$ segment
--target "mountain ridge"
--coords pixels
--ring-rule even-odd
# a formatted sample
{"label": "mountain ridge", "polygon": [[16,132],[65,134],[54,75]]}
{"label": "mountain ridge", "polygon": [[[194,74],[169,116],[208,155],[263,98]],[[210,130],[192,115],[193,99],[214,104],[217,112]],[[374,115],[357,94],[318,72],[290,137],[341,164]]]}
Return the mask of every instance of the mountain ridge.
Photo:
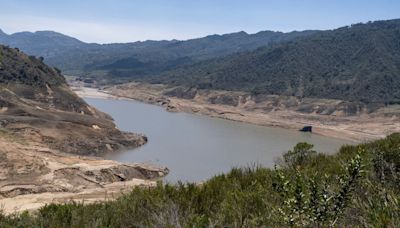
{"label": "mountain ridge", "polygon": [[259,48],[253,51],[245,52],[230,56],[202,61],[189,66],[180,67],[153,78],[146,78],[142,80],[154,83],[162,83],[174,85],[182,85],[204,89],[214,89],[246,91],[255,94],[269,94],[301,97],[308,97],[338,99],[368,103],[376,102],[386,104],[400,102],[400,94],[398,90],[400,86],[400,42],[400,19],[380,21],[343,27],[333,30],[319,32],[303,38]]}
{"label": "mountain ridge", "polygon": [[[0,37],[0,43],[8,45],[12,47],[17,47],[31,55],[40,56],[44,57],[46,63],[52,66],[55,66],[68,74],[102,78],[108,83],[130,80],[130,77],[141,77],[160,73],[178,66],[194,63],[198,61],[227,55],[255,49],[270,44],[289,40],[309,35],[318,31],[307,30],[300,32],[293,32],[287,33],[268,31],[260,32],[253,34],[248,34],[244,32],[239,32],[220,35],[212,35],[204,37],[182,41],[174,40],[151,41],[151,40],[141,42],[101,44],[90,43],[86,43],[67,36],[58,37],[63,34],[50,32],[52,34],[58,34],[54,39],[53,35],[49,38],[48,32],[20,33]],[[118,68],[109,68],[115,63],[122,61],[126,61],[126,59],[145,63],[146,67]]]}

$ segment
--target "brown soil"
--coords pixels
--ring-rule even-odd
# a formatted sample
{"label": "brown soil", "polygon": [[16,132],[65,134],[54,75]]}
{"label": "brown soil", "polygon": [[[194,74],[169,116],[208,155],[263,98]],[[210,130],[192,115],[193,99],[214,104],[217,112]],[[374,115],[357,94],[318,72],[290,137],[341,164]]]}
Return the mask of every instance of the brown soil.
{"label": "brown soil", "polygon": [[168,169],[136,164],[124,164],[85,156],[92,155],[101,155],[108,152],[137,147],[147,142],[147,137],[138,134],[123,132],[117,129],[111,117],[90,106],[82,99],[72,92],[64,78],[57,69],[45,65],[42,58],[28,56],[18,50],[0,45],[0,185],[0,205],[6,214],[27,209],[34,209],[51,202],[66,202],[71,199],[82,199],[86,202],[96,200],[104,200],[106,192],[117,195],[137,185],[153,185],[153,181],[167,174]]}
{"label": "brown soil", "polygon": [[116,162],[92,157],[78,156],[62,153],[56,150],[50,149],[45,145],[37,143],[33,143],[28,140],[22,139],[13,133],[9,131],[2,130],[0,134],[0,204],[5,213],[9,213],[21,211],[27,209],[35,209],[46,204],[54,202],[66,202],[72,199],[81,200],[88,202],[110,199],[115,197],[129,190],[134,186],[147,186],[154,185],[154,181],[167,174],[167,168],[153,167],[143,164],[123,164]]}
{"label": "brown soil", "polygon": [[[145,136],[132,133],[122,132],[116,128],[112,118],[81,101],[67,86],[64,93],[80,102],[79,104],[73,103],[66,107],[56,107],[60,102],[51,97],[52,91],[47,92],[48,94],[39,95],[47,99],[43,100],[33,97],[25,98],[14,93],[14,91],[6,88],[0,88],[0,125],[2,128],[10,131],[29,141],[46,144],[50,148],[59,150],[68,153],[83,155],[101,155],[105,153],[124,149],[137,147],[146,143],[147,139]],[[24,89],[29,92],[29,87]]]}
{"label": "brown soil", "polygon": [[3,90],[0,93],[0,101],[4,101],[5,105],[0,108],[0,205],[5,213],[18,212],[27,209],[36,209],[43,205],[55,202],[67,202],[72,199],[81,200],[88,202],[110,199],[119,195],[135,186],[144,185],[148,186],[153,185],[155,181],[169,172],[166,168],[155,167],[139,164],[123,164],[94,157],[85,157],[89,155],[99,155],[108,152],[136,147],[146,143],[147,139],[145,136],[119,131],[109,117],[89,106],[86,107],[90,114],[66,111],[54,108],[35,105],[35,100],[20,99],[11,92]]}

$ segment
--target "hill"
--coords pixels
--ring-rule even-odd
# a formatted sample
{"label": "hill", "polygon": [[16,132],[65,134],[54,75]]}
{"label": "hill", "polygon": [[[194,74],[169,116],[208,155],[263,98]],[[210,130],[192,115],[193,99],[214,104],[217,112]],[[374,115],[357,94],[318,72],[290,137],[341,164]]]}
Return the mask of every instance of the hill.
{"label": "hill", "polygon": [[[97,154],[143,144],[144,140],[141,136],[119,132],[109,116],[93,108],[71,91],[62,75],[55,69],[44,64],[42,59],[28,56],[18,50],[5,47],[0,45],[0,102],[1,106],[0,119],[2,128],[18,134],[23,138],[47,144],[50,148],[59,149],[65,152],[84,154]],[[27,132],[35,132],[31,135]],[[75,129],[69,132],[68,129]],[[92,127],[97,126],[97,130]]]}
{"label": "hill", "polygon": [[11,47],[16,47],[20,49],[26,53],[39,57],[50,58],[57,55],[61,52],[72,50],[83,47],[87,44],[76,39],[56,32],[50,31],[39,31],[34,33],[28,32],[21,32],[8,35],[0,30],[0,44],[7,45]]}
{"label": "hill", "polygon": [[254,51],[232,55],[228,57],[208,60],[188,66],[178,68],[156,77],[145,79],[144,81],[174,85],[181,85],[203,89],[246,91],[255,94],[268,94],[315,98],[334,99],[367,103],[374,103],[391,104],[400,102],[400,42],[400,20],[389,20],[363,24],[357,24],[333,30],[320,32],[294,40],[260,48]]}
{"label": "hill", "polygon": [[104,200],[105,192],[117,195],[135,185],[142,184],[147,185],[155,183],[143,181],[153,179],[165,175],[168,171],[162,168],[131,164],[123,164],[112,161],[103,160],[89,155],[98,155],[123,149],[132,148],[145,144],[147,140],[145,136],[118,131],[110,116],[90,106],[69,89],[63,76],[55,69],[44,64],[42,59],[28,56],[18,50],[0,45],[0,195],[0,200],[4,210],[11,211],[34,208],[54,201],[65,202],[77,197],[83,197],[89,200]]}
{"label": "hill", "polygon": [[243,32],[221,35],[213,35],[201,38],[182,41],[173,40],[171,41],[149,41],[118,44],[88,44],[67,36],[55,32],[45,31],[32,33],[25,32],[8,35],[4,33],[0,33],[0,43],[14,47],[18,47],[23,51],[31,55],[40,56],[44,57],[46,63],[59,68],[68,74],[89,76],[98,79],[104,79],[106,83],[125,81],[161,73],[179,66],[190,64],[203,60],[256,49],[256,48],[294,39],[298,37],[307,36],[317,31],[310,31],[283,33],[279,32],[265,31],[254,34],[248,34]]}

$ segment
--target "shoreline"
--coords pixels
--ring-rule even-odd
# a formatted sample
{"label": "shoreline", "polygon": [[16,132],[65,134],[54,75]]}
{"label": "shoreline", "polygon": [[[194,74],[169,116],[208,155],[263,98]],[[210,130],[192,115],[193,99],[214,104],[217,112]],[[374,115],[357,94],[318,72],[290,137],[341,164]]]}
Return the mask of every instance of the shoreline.
{"label": "shoreline", "polygon": [[138,83],[130,83],[134,85],[131,90],[117,86],[102,89],[83,87],[72,87],[78,96],[103,99],[132,100],[164,107],[167,111],[176,112],[182,112],[242,122],[260,126],[275,127],[298,131],[298,130],[307,125],[313,126],[313,133],[324,136],[350,141],[356,143],[360,143],[382,138],[389,134],[400,130],[400,125],[392,118],[361,116],[340,117],[327,115],[307,114],[286,110],[277,111],[266,113],[255,111],[249,111],[241,108],[225,105],[207,103],[196,100],[185,99],[172,97],[167,97],[162,94],[163,88],[159,87],[152,88],[148,86],[144,86]]}
{"label": "shoreline", "polygon": [[[138,134],[123,132],[115,130],[115,126],[106,114],[100,112],[89,106],[85,111],[94,113],[95,117],[89,116],[82,112],[78,113],[69,112],[56,109],[43,109],[38,106],[27,106],[23,106],[28,113],[34,113],[36,117],[15,116],[2,112],[0,135],[0,156],[2,160],[0,167],[0,204],[3,214],[19,213],[25,211],[34,211],[47,204],[60,204],[73,201],[84,204],[116,199],[122,194],[130,192],[134,187],[151,187],[169,173],[168,168],[147,163],[119,162],[102,157],[103,153],[137,147],[147,142],[146,137]],[[109,95],[95,93],[96,97],[106,99],[112,97]],[[85,152],[80,153],[79,149]]]}
{"label": "shoreline", "polygon": [[122,194],[129,192],[133,188],[137,186],[149,187],[155,186],[157,181],[169,173],[167,168],[143,163],[123,163],[99,157],[82,156],[64,153],[54,149],[50,149],[46,146],[39,143],[18,143],[8,141],[0,138],[0,146],[4,149],[0,151],[0,155],[7,157],[4,162],[13,161],[13,167],[9,167],[6,173],[14,173],[19,178],[13,178],[1,173],[0,200],[0,204],[4,214],[18,213],[26,210],[30,211],[34,211],[47,204],[56,203],[64,203],[74,201],[80,203],[91,203],[115,199]]}

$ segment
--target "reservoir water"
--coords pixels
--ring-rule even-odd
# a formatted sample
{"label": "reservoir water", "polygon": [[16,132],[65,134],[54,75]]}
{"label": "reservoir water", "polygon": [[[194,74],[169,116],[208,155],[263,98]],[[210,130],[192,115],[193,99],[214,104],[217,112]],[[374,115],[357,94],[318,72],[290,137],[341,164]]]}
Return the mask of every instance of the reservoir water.
{"label": "reservoir water", "polygon": [[148,138],[148,143],[140,148],[106,155],[106,158],[123,162],[142,162],[155,164],[168,167],[170,172],[165,180],[170,182],[183,181],[197,182],[208,179],[215,175],[228,171],[233,167],[255,165],[262,165],[268,167],[273,167],[277,158],[290,149],[299,142],[308,142],[313,144],[318,152],[333,153],[342,145],[350,142],[318,135],[277,128],[259,126],[226,120],[183,113],[171,113],[158,106],[141,103],[135,101],[87,98],[86,101],[100,110],[109,114],[113,117],[119,129],[132,132],[145,134]]}

